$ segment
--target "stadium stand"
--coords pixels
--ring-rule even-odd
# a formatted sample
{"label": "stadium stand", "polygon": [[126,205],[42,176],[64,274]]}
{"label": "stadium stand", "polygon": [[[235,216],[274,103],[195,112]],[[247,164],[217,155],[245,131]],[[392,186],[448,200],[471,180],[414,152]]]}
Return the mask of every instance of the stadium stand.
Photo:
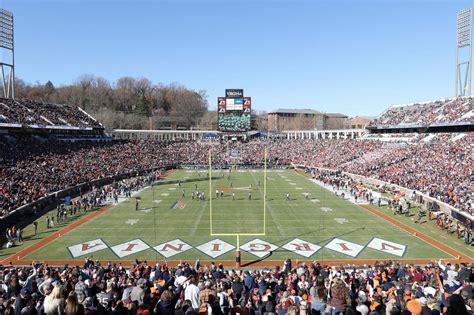
{"label": "stadium stand", "polygon": [[465,98],[458,98],[443,100],[439,100],[427,102],[404,105],[395,105],[391,107],[381,115],[370,123],[370,126],[400,126],[414,124],[431,124],[454,123],[464,121],[472,121],[474,116],[474,99],[470,97]]}
{"label": "stadium stand", "polygon": [[52,267],[39,263],[27,268],[16,268],[12,266],[0,266],[2,284],[0,291],[3,302],[1,306],[4,314],[154,314],[162,315],[192,314],[268,314],[369,314],[373,315],[392,314],[467,314],[474,306],[472,295],[473,272],[471,267],[464,264],[454,265],[440,261],[423,266],[403,265],[396,263],[379,264],[363,268],[323,266],[316,262],[311,264],[299,263],[295,264],[290,260],[285,261],[281,268],[254,270],[231,270],[213,263],[202,267],[198,259],[193,266],[185,261],[174,267],[163,264],[150,265],[145,261],[138,261],[129,268],[109,263],[104,265],[87,258],[82,266]]}
{"label": "stadium stand", "polygon": [[374,140],[256,140],[245,143],[225,143],[204,141],[185,142],[127,141],[59,143],[55,140],[22,139],[18,138],[13,141],[3,139],[0,143],[3,147],[0,174],[4,180],[1,188],[0,205],[4,215],[20,206],[27,204],[45,195],[95,179],[122,173],[172,165],[206,165],[209,148],[213,150],[214,166],[223,166],[233,163],[229,159],[228,152],[233,149],[239,150],[241,155],[240,163],[247,165],[262,165],[264,160],[263,143],[268,149],[268,165],[273,166],[287,166],[293,164],[336,169],[375,178],[419,191],[451,205],[462,211],[473,213],[470,186],[470,177],[472,170],[471,151],[470,144],[473,136],[469,134],[454,138],[450,135],[438,135],[429,142],[420,141],[415,143],[395,142],[390,143]]}
{"label": "stadium stand", "polygon": [[43,103],[27,100],[17,100],[0,98],[0,123],[4,123],[19,124],[31,126],[57,126],[98,128],[102,127],[99,123],[84,111],[77,106],[61,104]]}
{"label": "stadium stand", "polygon": [[[298,314],[441,314],[466,314],[474,308],[472,293],[473,274],[471,266],[455,265],[440,261],[423,266],[404,265],[388,262],[360,268],[301,263],[294,265],[287,259],[281,268],[240,271],[226,269],[221,265],[201,266],[198,260],[193,266],[184,262],[175,267],[138,261],[129,268],[109,263],[104,265],[87,258],[82,266],[53,267],[38,263],[28,267],[0,266],[0,313],[5,314],[171,314],[247,314],[251,315]],[[326,168],[340,175],[343,171],[381,180],[419,191],[455,207],[460,211],[473,214],[472,193],[470,182],[472,175],[472,133],[416,135],[411,134],[371,135],[359,140],[293,140],[258,139],[247,142],[191,141],[113,141],[104,137],[85,141],[78,135],[74,141],[65,141],[45,134],[7,133],[0,136],[0,208],[3,221],[22,208],[48,196],[61,197],[58,191],[81,187],[79,191],[93,193],[80,200],[92,207],[97,195],[100,199],[108,193],[107,186],[122,175],[136,178],[120,189],[126,193],[131,187],[147,185],[159,175],[161,169],[178,165],[203,166],[208,163],[208,151],[212,149],[214,167],[236,163],[229,158],[229,151],[240,151],[238,163],[250,166],[261,166],[264,160],[264,146],[268,151],[268,165],[276,167],[302,165],[308,168]],[[0,99],[0,124],[38,125],[101,128],[100,124],[79,108],[72,106]],[[420,121],[431,123],[447,121],[472,120],[472,104],[470,98],[467,103],[460,100],[433,102],[419,107],[390,110],[379,118],[379,123],[396,124]],[[319,179],[328,180],[324,172]]]}

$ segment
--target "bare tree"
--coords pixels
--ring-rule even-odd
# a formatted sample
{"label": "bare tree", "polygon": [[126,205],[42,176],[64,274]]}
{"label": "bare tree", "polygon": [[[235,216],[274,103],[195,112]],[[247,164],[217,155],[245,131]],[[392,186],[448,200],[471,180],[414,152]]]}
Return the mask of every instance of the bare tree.
{"label": "bare tree", "polygon": [[157,128],[196,127],[207,110],[207,95],[205,91],[193,91],[177,83],[167,85],[161,84],[154,85],[150,80],[144,78],[122,77],[112,84],[106,79],[89,74],[80,76],[73,84],[56,87],[49,81],[45,84],[38,83],[30,85],[17,78],[17,95],[21,98],[27,98],[39,101],[73,104],[81,107],[92,114],[108,128],[149,128],[149,120],[151,119]]}

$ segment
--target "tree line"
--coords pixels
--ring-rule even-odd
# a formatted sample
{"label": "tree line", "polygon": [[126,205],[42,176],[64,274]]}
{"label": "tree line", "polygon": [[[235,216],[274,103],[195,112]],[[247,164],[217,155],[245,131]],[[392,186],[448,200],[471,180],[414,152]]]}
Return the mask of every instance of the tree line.
{"label": "tree line", "polygon": [[71,84],[56,87],[50,80],[45,84],[28,84],[19,78],[15,80],[15,94],[18,99],[27,98],[35,101],[78,105],[100,121],[106,128],[115,129],[170,129],[185,128],[214,129],[217,122],[216,112],[209,111],[206,90],[195,91],[177,83],[165,84],[155,84],[145,78],[123,77],[112,83],[106,79],[90,75],[83,75]]}

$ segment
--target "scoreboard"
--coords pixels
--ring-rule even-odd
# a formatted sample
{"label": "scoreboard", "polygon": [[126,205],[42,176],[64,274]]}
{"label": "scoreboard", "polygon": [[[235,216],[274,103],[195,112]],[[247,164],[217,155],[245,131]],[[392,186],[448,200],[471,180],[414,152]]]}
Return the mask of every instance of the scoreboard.
{"label": "scoreboard", "polygon": [[242,132],[249,131],[251,126],[251,97],[244,97],[243,89],[226,89],[225,93],[226,97],[218,97],[218,128],[220,131],[231,132]]}

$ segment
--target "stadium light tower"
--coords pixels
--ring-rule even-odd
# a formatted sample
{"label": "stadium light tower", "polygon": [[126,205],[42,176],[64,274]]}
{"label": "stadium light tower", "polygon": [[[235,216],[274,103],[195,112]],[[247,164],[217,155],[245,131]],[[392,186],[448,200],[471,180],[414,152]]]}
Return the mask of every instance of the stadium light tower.
{"label": "stadium light tower", "polygon": [[[460,96],[471,95],[472,50],[472,34],[471,30],[472,18],[472,8],[467,8],[458,12],[457,17],[456,61],[456,96]],[[463,70],[465,71],[463,76]]]}
{"label": "stadium light tower", "polygon": [[[2,61],[0,63],[1,70],[2,96],[6,98],[13,98],[13,100],[15,96],[14,75],[14,43],[13,14],[10,12],[0,8],[0,47],[3,51],[2,57]],[[5,59],[4,55],[7,55]]]}

